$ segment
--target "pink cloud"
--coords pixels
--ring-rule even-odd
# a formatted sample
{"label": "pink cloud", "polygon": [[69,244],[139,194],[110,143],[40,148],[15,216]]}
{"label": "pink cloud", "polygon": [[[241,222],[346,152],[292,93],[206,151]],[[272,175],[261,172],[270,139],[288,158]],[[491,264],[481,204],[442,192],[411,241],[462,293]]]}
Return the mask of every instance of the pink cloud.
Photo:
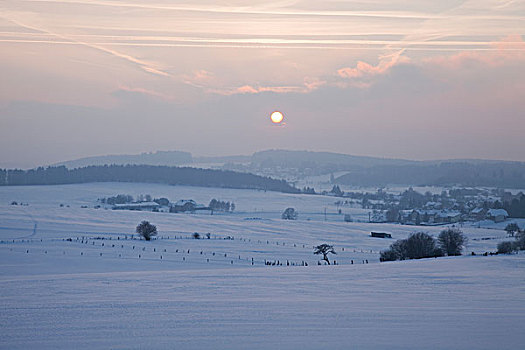
{"label": "pink cloud", "polygon": [[121,85],[120,87],[119,85],[119,90],[123,91],[139,93],[160,99],[168,101],[170,101],[174,100],[174,98],[165,94],[155,91],[143,88],[137,87],[131,87],[123,85]]}
{"label": "pink cloud", "polygon": [[396,65],[400,63],[407,62],[409,59],[401,55],[404,50],[402,50],[391,55],[382,57],[379,63],[375,66],[368,63],[362,61],[358,61],[355,68],[346,67],[338,70],[337,71],[338,76],[345,79],[354,79],[365,78],[374,76],[386,73],[389,69]]}
{"label": "pink cloud", "polygon": [[304,88],[299,86],[260,86],[244,85],[239,87],[231,89],[221,89],[209,90],[212,92],[223,95],[244,94],[253,94],[265,92],[285,93],[296,92],[304,92]]}
{"label": "pink cloud", "polygon": [[317,89],[322,86],[326,84],[326,81],[317,78],[305,77],[302,85],[292,86],[263,86],[243,85],[239,87],[233,88],[223,88],[209,89],[208,92],[224,95],[245,94],[254,94],[266,92],[283,93],[308,93]]}
{"label": "pink cloud", "polygon": [[513,61],[521,61],[525,60],[525,42],[520,35],[509,35],[500,41],[492,43],[489,50],[463,51],[457,54],[448,56],[429,57],[422,62],[427,65],[433,65],[451,69],[458,69],[473,63],[479,63],[488,66],[496,67],[505,65]]}
{"label": "pink cloud", "polygon": [[183,78],[183,82],[187,84],[195,87],[202,88],[208,86],[213,83],[215,79],[215,75],[211,72],[207,71],[203,69],[194,70],[191,75],[185,75],[181,78]]}

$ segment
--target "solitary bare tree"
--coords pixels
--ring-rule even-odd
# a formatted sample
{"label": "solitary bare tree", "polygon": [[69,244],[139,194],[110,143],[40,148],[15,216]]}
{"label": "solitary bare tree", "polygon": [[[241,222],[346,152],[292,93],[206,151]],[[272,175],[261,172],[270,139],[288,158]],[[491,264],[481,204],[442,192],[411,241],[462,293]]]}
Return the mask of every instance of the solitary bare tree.
{"label": "solitary bare tree", "polygon": [[330,266],[330,260],[329,262],[328,255],[329,253],[336,254],[336,253],[332,245],[326,244],[323,244],[316,246],[314,250],[314,254],[318,255],[320,254],[324,255],[322,260],[326,261]]}

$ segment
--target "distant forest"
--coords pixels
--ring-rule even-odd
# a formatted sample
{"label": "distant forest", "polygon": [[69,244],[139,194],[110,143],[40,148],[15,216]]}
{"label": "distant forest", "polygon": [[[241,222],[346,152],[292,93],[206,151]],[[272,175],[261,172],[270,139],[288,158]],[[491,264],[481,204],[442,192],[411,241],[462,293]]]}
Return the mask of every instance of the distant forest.
{"label": "distant forest", "polygon": [[439,164],[434,164],[425,161],[415,165],[383,165],[352,171],[334,180],[337,184],[373,186],[392,184],[429,185],[440,186],[446,185],[481,186],[512,188],[523,188],[525,184],[525,163],[519,162],[487,161],[457,161],[453,162],[443,162]]}
{"label": "distant forest", "polygon": [[229,171],[180,167],[139,165],[106,165],[102,166],[91,166],[69,169],[64,166],[50,167],[41,167],[29,170],[14,170],[0,169],[0,185],[50,185],[101,182],[126,182],[159,183],[174,185],[180,185],[265,190],[289,193],[295,193],[300,192],[285,181],[244,173]]}

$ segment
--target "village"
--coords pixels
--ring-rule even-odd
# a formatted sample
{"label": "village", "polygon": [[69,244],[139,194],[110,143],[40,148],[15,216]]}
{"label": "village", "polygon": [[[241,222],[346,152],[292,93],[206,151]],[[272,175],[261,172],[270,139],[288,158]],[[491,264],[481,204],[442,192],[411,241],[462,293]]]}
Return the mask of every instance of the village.
{"label": "village", "polygon": [[235,205],[233,202],[225,201],[221,201],[213,198],[207,206],[203,204],[198,203],[191,199],[183,199],[173,202],[164,197],[152,199],[151,195],[139,195],[136,199],[129,195],[118,194],[117,196],[105,198],[101,198],[97,201],[102,204],[106,209],[119,210],[145,211],[154,212],[179,213],[187,213],[204,212],[213,215],[214,212],[233,212],[235,209]]}
{"label": "village", "polygon": [[[434,194],[427,192],[423,194],[416,191],[411,187],[399,194],[388,193],[380,189],[375,193],[343,192],[336,184],[328,194],[333,196],[352,199],[340,200],[334,202],[340,212],[347,206],[360,206],[364,209],[372,209],[369,213],[369,222],[379,223],[394,222],[407,225],[440,225],[461,223],[467,221],[476,222],[488,220],[498,223],[503,222],[509,218],[518,218],[525,217],[525,195],[521,192],[516,194],[498,189],[463,188],[444,190],[439,194]],[[345,216],[345,221],[351,221],[350,216]]]}
{"label": "village", "polygon": [[[373,223],[397,223],[405,225],[438,226],[436,225],[459,224],[465,222],[480,222],[486,220],[496,223],[500,223],[512,218],[520,218],[525,217],[525,195],[521,192],[515,194],[499,189],[465,188],[452,188],[433,195],[430,191],[419,193],[411,187],[399,193],[391,193],[380,188],[375,192],[344,192],[335,184],[330,192],[324,191],[314,195],[329,196],[340,198],[333,203],[335,212],[342,219],[335,219],[348,222],[354,221],[351,208],[360,208],[366,210],[367,220],[362,217],[357,221],[367,221]],[[138,195],[135,199],[130,195],[120,194],[114,197],[100,198],[96,207],[103,207],[107,209],[175,213],[201,213],[211,215],[217,212],[232,213],[235,209],[235,202],[218,200],[214,198],[207,204],[198,203],[192,199],[181,199],[173,202],[164,197],[154,198],[150,195]],[[319,212],[324,210],[320,207]]]}

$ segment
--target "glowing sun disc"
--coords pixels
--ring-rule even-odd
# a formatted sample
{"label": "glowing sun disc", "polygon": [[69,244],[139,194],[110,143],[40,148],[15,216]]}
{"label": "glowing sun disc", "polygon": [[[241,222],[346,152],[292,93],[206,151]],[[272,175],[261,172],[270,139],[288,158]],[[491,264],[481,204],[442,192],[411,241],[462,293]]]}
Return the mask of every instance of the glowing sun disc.
{"label": "glowing sun disc", "polygon": [[278,111],[273,111],[275,112],[272,112],[270,117],[272,122],[276,124],[278,124],[282,122],[284,118],[283,114],[282,113]]}

